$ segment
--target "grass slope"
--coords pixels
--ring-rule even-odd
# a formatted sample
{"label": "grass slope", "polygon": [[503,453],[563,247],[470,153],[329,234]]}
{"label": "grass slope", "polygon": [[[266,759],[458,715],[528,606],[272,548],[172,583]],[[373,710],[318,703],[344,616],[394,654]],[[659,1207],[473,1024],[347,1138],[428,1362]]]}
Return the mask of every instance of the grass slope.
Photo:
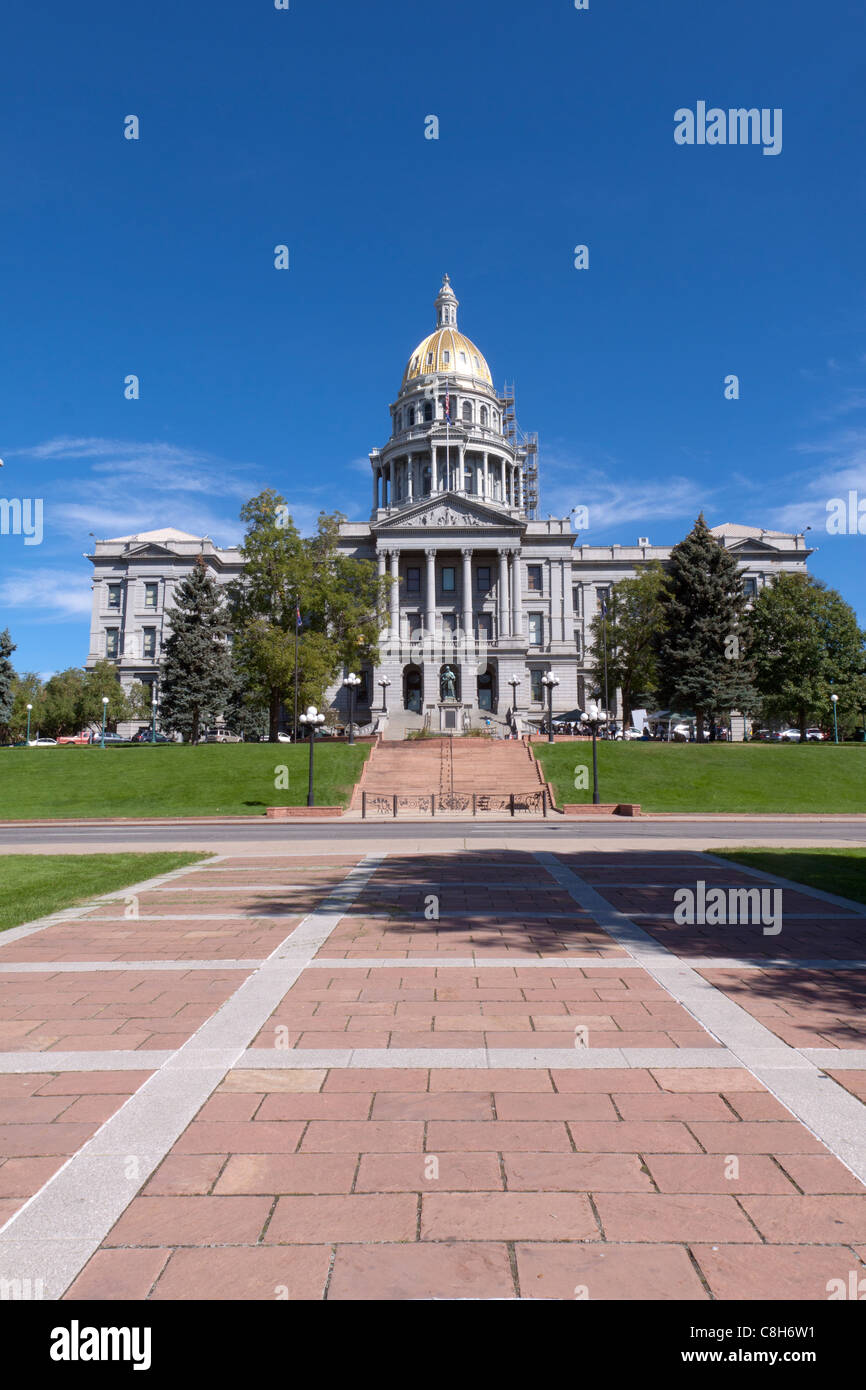
{"label": "grass slope", "polygon": [[[717,744],[702,745],[601,741],[597,744],[601,802],[637,802],[647,812],[696,812],[797,813],[866,812],[866,745],[809,744],[805,745]],[[559,805],[592,801],[592,752],[590,742],[532,745],[552,785]],[[575,767],[582,765],[588,769],[588,789],[574,789]]]}
{"label": "grass slope", "polygon": [[[308,746],[281,744],[210,744],[206,745],[134,745],[126,747],[69,747],[0,749],[0,819],[84,817],[150,817],[196,815],[262,815],[267,806],[306,804],[309,756]],[[371,746],[323,743],[315,748],[315,797],[318,805],[346,804]],[[288,770],[288,789],[275,788],[281,767]]]}
{"label": "grass slope", "polygon": [[47,915],[60,909],[78,904],[99,893],[114,891],[207,857],[203,854],[182,852],[153,852],[146,853],[27,855],[0,855],[0,931]]}
{"label": "grass slope", "polygon": [[866,904],[866,848],[830,848],[784,849],[742,848],[720,849],[712,848],[711,852],[724,858],[751,868],[793,880],[798,883],[842,896]]}

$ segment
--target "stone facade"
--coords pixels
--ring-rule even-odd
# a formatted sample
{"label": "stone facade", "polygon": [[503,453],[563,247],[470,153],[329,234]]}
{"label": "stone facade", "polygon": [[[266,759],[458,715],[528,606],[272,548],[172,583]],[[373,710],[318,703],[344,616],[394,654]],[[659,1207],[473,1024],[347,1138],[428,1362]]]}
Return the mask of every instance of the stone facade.
{"label": "stone facade", "polygon": [[[355,718],[363,724],[387,713],[390,734],[400,736],[406,727],[461,730],[488,720],[502,723],[516,714],[523,725],[542,719],[546,706],[545,673],[555,675],[554,713],[583,709],[595,684],[591,661],[591,626],[603,592],[652,561],[667,562],[671,550],[640,537],[635,545],[579,545],[570,517],[538,520],[534,436],[521,437],[514,418],[512,393],[497,393],[485,357],[457,327],[458,302],[446,276],[435,302],[435,328],[410,356],[396,400],[391,405],[388,443],[371,452],[372,507],[369,521],[343,523],[340,544],[346,554],[377,564],[379,574],[393,576],[388,627],[382,636],[379,665],[361,671]],[[173,590],[200,553],[221,585],[241,574],[240,551],[171,529],[96,542],[89,559],[94,566],[94,599],[88,667],[105,656],[116,662],[122,684],[156,682]],[[810,553],[803,536],[726,523],[712,531],[736,557],[753,594],[781,570],[804,570]],[[327,694],[328,704],[348,717],[348,694],[340,679]]]}

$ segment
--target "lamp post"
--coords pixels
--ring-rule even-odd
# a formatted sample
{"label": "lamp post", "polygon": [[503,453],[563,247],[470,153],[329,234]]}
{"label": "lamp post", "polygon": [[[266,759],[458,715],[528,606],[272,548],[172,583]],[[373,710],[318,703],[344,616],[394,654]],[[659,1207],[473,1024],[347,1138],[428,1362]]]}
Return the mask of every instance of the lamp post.
{"label": "lamp post", "polygon": [[597,760],[597,737],[599,723],[605,721],[607,716],[601,712],[598,705],[595,701],[591,701],[588,706],[587,713],[587,718],[592,731],[593,786],[593,804],[599,804],[599,794]]}
{"label": "lamp post", "polygon": [[559,683],[559,678],[549,670],[541,677],[542,685],[546,687],[547,692],[548,712],[548,742],[554,743],[553,720],[553,690]]}
{"label": "lamp post", "polygon": [[382,701],[383,699],[382,709],[383,713],[387,713],[387,690],[391,683],[389,678],[387,676],[383,676],[378,682],[382,688]]}
{"label": "lamp post", "polygon": [[156,725],[157,697],[154,689],[152,696],[152,722],[151,743],[155,744]]}
{"label": "lamp post", "polygon": [[838,695],[834,693],[830,697],[832,702],[834,725],[834,741],[837,745],[839,741],[838,734],[837,713]]}
{"label": "lamp post", "polygon": [[26,742],[28,746],[30,742],[31,717],[32,707],[33,709],[32,703],[28,703],[26,706],[27,712],[27,725]]}
{"label": "lamp post", "polygon": [[314,749],[316,728],[324,724],[324,716],[318,712],[315,706],[310,706],[299,718],[299,723],[309,728],[310,745],[309,758],[309,775],[307,804],[310,808],[315,805],[314,794]]}
{"label": "lamp post", "polygon": [[345,679],[344,684],[348,689],[349,695],[349,731],[348,744],[354,744],[354,709],[356,692],[361,683],[360,677],[351,672]]}
{"label": "lamp post", "polygon": [[105,728],[107,707],[109,703],[109,697],[105,696],[102,699],[102,717],[101,740],[101,747],[105,749]]}

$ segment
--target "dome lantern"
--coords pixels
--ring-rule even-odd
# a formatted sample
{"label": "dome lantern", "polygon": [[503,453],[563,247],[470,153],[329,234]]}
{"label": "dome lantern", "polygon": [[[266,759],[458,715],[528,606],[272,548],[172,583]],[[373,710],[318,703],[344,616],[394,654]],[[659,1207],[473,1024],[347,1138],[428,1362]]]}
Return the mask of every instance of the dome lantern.
{"label": "dome lantern", "polygon": [[435,301],[436,315],[435,328],[449,327],[457,329],[457,311],[459,303],[451,286],[449,276],[444,274],[442,285]]}

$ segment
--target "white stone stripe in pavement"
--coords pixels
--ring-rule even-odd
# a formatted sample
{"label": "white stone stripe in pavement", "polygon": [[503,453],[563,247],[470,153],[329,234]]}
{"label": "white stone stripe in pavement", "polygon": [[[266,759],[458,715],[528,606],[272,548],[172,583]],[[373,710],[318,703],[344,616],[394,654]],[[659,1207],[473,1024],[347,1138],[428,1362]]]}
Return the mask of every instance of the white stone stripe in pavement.
{"label": "white stone stripe in pavement", "polygon": [[[738,1056],[721,1046],[696,1049],[670,1047],[666,1048],[531,1048],[306,1049],[249,1048],[242,1052],[232,1069],[302,1069],[332,1067],[377,1067],[446,1069],[456,1067],[508,1068],[547,1067],[558,1069],[653,1068],[726,1069],[744,1067]],[[0,1074],[72,1073],[96,1071],[151,1071],[160,1068],[174,1055],[171,1051],[139,1051],[115,1052],[26,1052],[0,1053]],[[789,1049],[791,1067],[799,1066],[801,1057],[823,1070],[866,1071],[866,1049]]]}
{"label": "white stone stripe in pavement", "polygon": [[0,1230],[0,1280],[41,1279],[47,1299],[60,1298],[130,1202],[225,1076],[341,919],[347,905],[372,876],[383,855],[369,855],[344,878],[236,991],[124,1104]]}
{"label": "white stone stripe in pavement", "polygon": [[782,1042],[768,1028],[698,974],[692,966],[669,951],[564,864],[553,851],[538,851],[536,855],[580,906],[592,913],[599,925],[634,956],[653,978],[750,1072],[800,1121],[865,1184],[866,1180],[866,1106],[829,1077],[802,1052]]}
{"label": "white stone stripe in pavement", "polygon": [[[526,958],[481,956],[464,957],[442,957],[405,958],[396,957],[368,958],[320,957],[310,962],[307,968],[384,969],[410,968],[511,969],[537,968],[548,969],[644,969],[643,963],[631,956],[584,957],[536,956]],[[3,962],[0,956],[0,975],[20,973],[54,973],[138,971],[247,971],[258,967],[265,957],[238,959],[233,958],[136,960],[126,961],[51,961]],[[866,971],[866,959],[854,960],[791,958],[690,957],[687,962],[695,969],[725,969],[743,971],[781,970]],[[669,968],[680,965],[675,957]],[[667,968],[661,961],[657,969]]]}

